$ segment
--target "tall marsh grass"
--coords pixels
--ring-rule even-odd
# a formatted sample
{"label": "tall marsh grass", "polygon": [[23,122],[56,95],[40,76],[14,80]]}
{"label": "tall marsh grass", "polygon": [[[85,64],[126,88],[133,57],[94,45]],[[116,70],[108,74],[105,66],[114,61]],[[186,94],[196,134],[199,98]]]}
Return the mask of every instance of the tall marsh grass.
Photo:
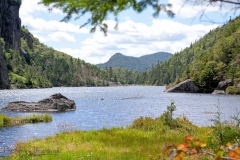
{"label": "tall marsh grass", "polygon": [[[64,159],[73,160],[79,159],[86,160],[159,160],[168,159],[164,153],[166,146],[177,145],[183,142],[186,136],[189,135],[208,144],[207,148],[210,152],[221,146],[217,145],[222,143],[217,143],[222,137],[226,138],[226,142],[234,143],[237,141],[239,146],[240,128],[240,113],[232,117],[233,121],[230,123],[221,122],[221,114],[219,114],[214,118],[214,127],[199,127],[193,124],[184,116],[174,119],[165,112],[164,114],[157,118],[145,117],[141,117],[137,119],[130,125],[125,128],[116,128],[87,131],[79,131],[73,130],[72,125],[65,123],[60,124],[59,126],[62,132],[50,137],[43,139],[36,139],[26,142],[18,142],[15,146],[15,152],[8,157],[4,157],[4,160],[26,159],[31,160],[31,159],[38,160],[66,160]],[[0,118],[2,123],[12,121],[7,117],[1,114]],[[32,117],[28,119],[31,123],[35,123],[37,120],[34,114]],[[193,159],[209,159],[206,154],[195,158]],[[51,117],[45,115],[47,120],[51,120]],[[194,157],[186,157],[186,160],[190,160]],[[165,122],[171,120],[170,124]],[[171,111],[171,107],[166,108]],[[170,106],[175,105],[172,102]]]}
{"label": "tall marsh grass", "polygon": [[4,125],[9,123],[10,122],[10,118],[3,114],[0,114],[0,126],[4,126]]}
{"label": "tall marsh grass", "polygon": [[49,114],[38,115],[34,114],[29,116],[23,117],[9,117],[3,114],[0,114],[0,127],[8,126],[17,125],[28,123],[32,123],[45,122],[51,122],[52,120],[52,116]]}
{"label": "tall marsh grass", "polygon": [[8,160],[22,159],[53,160],[57,159],[62,160],[66,159],[71,160],[81,159],[85,160],[147,160],[164,159],[164,148],[171,143],[178,144],[183,141],[184,137],[187,135],[192,135],[199,138],[203,141],[207,139],[209,133],[208,132],[210,128],[202,127],[198,127],[194,125],[185,118],[177,118],[175,122],[179,123],[178,127],[173,129],[164,123],[164,117],[161,116],[155,119],[148,117],[142,117],[136,120],[129,126],[125,128],[112,128],[110,129],[104,128],[100,130],[84,131],[73,131],[60,133],[54,136],[48,137],[44,139],[37,139],[26,142],[21,142],[16,144],[14,153],[10,156],[5,158]]}

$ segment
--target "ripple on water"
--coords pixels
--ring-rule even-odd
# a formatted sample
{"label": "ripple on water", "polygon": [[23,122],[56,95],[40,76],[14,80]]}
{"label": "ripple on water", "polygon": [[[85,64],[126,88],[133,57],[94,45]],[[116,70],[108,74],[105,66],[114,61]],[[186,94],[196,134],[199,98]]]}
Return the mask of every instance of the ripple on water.
{"label": "ripple on water", "polygon": [[[199,126],[210,125],[209,119],[214,118],[214,114],[205,114],[208,113],[216,113],[219,100],[221,110],[223,113],[223,119],[229,119],[230,115],[236,114],[236,108],[240,108],[240,96],[211,95],[209,94],[192,94],[166,93],[162,91],[166,88],[165,87],[155,86],[130,86],[126,87],[79,87],[38,89],[12,90],[0,90],[0,109],[9,103],[8,102],[21,100],[35,102],[50,96],[55,93],[60,93],[76,102],[77,109],[73,112],[57,113],[51,113],[54,121],[49,123],[29,124],[14,127],[0,128],[0,156],[5,156],[7,153],[1,153],[4,147],[13,147],[16,141],[26,141],[33,138],[42,138],[53,135],[61,131],[62,131],[61,124],[66,124],[69,129],[73,129],[86,130],[116,127],[125,126],[131,124],[133,120],[141,116],[157,117],[163,113],[166,108],[171,102],[172,99],[177,107],[177,111],[173,113],[175,117],[184,115],[195,124]],[[32,113],[1,112],[10,116],[24,116]]]}

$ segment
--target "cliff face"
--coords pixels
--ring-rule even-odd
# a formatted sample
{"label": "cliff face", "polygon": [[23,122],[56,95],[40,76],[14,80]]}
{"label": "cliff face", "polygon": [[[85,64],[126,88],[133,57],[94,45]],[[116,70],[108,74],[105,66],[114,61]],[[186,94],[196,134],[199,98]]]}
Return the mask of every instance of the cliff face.
{"label": "cliff face", "polygon": [[10,87],[8,75],[8,71],[6,62],[4,58],[2,49],[2,45],[0,42],[0,89],[9,89]]}
{"label": "cliff face", "polygon": [[[21,44],[20,45],[21,27],[21,20],[19,17],[19,9],[21,4],[21,0],[0,0],[0,38],[3,38],[5,42],[5,47],[7,48],[11,48],[17,51],[18,52],[20,52],[20,48]],[[8,89],[10,86],[8,76],[8,71],[6,62],[4,58],[1,43],[0,46],[0,89]]]}
{"label": "cliff face", "polygon": [[21,20],[19,17],[19,11],[21,3],[21,1],[19,0],[1,0],[0,3],[0,38],[1,36],[4,40],[7,48],[11,48],[17,51],[19,51],[21,44],[20,46],[21,27]]}

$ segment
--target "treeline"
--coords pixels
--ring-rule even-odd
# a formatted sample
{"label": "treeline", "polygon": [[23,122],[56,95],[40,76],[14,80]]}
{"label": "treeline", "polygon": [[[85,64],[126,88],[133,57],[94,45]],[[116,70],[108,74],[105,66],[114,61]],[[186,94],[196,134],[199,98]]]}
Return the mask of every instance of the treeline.
{"label": "treeline", "polygon": [[4,48],[5,45],[3,39],[1,39],[4,54],[7,64],[9,75],[9,79],[11,84],[11,88],[41,88],[63,86],[108,86],[112,82],[120,82],[123,84],[130,84],[134,83],[133,76],[137,73],[123,69],[110,70],[110,68],[105,69],[101,69],[80,59],[74,58],[64,53],[57,51],[52,48],[50,48],[39,42],[38,38],[34,38],[32,34],[23,26],[21,36],[21,47],[19,51],[16,51],[8,48]]}
{"label": "treeline", "polygon": [[175,83],[183,81],[187,79],[192,79],[196,85],[202,88],[207,92],[210,92],[217,86],[218,82],[228,79],[232,79],[236,86],[240,80],[240,17],[230,21],[226,24],[211,31],[203,37],[196,42],[175,55],[164,63],[159,62],[153,69],[144,73],[139,79],[141,83],[151,85],[159,85],[166,84]]}
{"label": "treeline", "polygon": [[[234,20],[231,20],[226,24],[211,31],[196,42],[183,50],[177,53],[171,58],[165,62],[158,61],[160,62],[150,70],[146,70],[144,73],[136,72],[123,68],[114,68],[110,67],[103,69],[101,69],[82,60],[74,58],[64,53],[60,52],[48,47],[41,43],[24,27],[22,27],[21,42],[21,48],[19,52],[6,48],[4,50],[4,55],[8,65],[9,77],[11,84],[11,88],[39,88],[58,86],[103,86],[123,84],[155,85],[174,84],[189,79],[206,92],[212,92],[213,89],[217,87],[218,82],[228,79],[232,79],[236,87],[240,80],[240,16]],[[4,47],[4,42],[2,39],[1,41]]]}

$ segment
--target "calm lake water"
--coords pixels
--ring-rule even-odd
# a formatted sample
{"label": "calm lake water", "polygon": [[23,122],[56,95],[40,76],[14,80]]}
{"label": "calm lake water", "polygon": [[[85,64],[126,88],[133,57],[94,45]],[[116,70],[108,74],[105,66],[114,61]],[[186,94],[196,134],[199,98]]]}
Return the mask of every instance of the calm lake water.
{"label": "calm lake water", "polygon": [[[216,106],[220,103],[221,112],[225,113],[222,116],[223,120],[229,120],[231,115],[237,114],[237,108],[240,112],[240,96],[224,95],[198,94],[170,93],[163,92],[166,87],[148,86],[128,86],[126,87],[72,87],[60,88],[38,89],[14,90],[0,90],[0,109],[12,101],[26,101],[35,102],[48,97],[55,93],[60,93],[69,98],[75,101],[77,109],[73,112],[57,113],[51,113],[53,121],[49,123],[27,124],[19,126],[3,128],[0,128],[0,156],[5,156],[8,154],[7,150],[13,148],[16,141],[24,141],[35,138],[41,138],[53,135],[64,130],[61,124],[66,124],[66,129],[91,130],[98,130],[103,128],[120,127],[125,127],[133,122],[133,120],[142,116],[155,118],[162,114],[166,108],[170,104],[173,99],[177,108],[173,116],[178,117],[184,115],[195,124],[199,126],[204,126],[211,125],[210,119],[213,119],[215,114],[218,110]],[[33,113],[26,113],[4,112],[0,112],[10,116],[25,116]]]}

